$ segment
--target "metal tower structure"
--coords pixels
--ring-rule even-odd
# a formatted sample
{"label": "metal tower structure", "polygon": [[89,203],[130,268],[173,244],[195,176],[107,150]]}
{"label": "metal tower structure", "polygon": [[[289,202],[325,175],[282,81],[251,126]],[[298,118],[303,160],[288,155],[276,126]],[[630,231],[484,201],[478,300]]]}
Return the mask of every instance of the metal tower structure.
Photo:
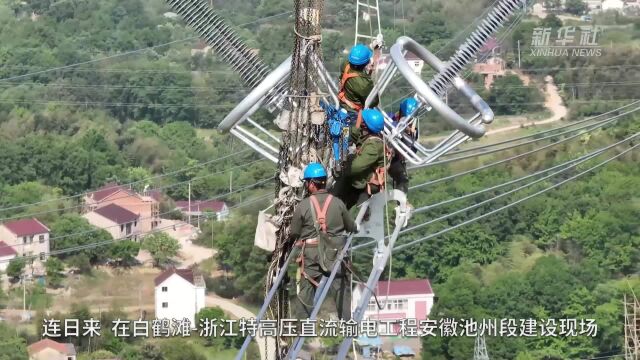
{"label": "metal tower structure", "polygon": [[624,317],[625,321],[624,326],[624,348],[625,360],[640,360],[640,303],[634,293],[629,299],[625,293],[624,296],[623,302],[624,310]]}
{"label": "metal tower structure", "polygon": [[378,0],[368,0],[364,1],[360,0],[356,0],[356,14],[355,35],[354,44],[361,43],[369,44],[374,40],[383,38],[382,37],[380,13]]}
{"label": "metal tower structure", "polygon": [[489,360],[489,356],[487,350],[484,336],[482,336],[478,334],[476,337],[475,341],[474,354],[473,360]]}
{"label": "metal tower structure", "polygon": [[[199,0],[167,0],[178,14],[182,15],[185,19],[243,79],[253,90],[221,122],[219,130],[229,132],[278,165],[276,176],[275,203],[276,241],[270,268],[266,278],[268,291],[256,320],[260,321],[266,316],[276,320],[288,317],[288,295],[284,282],[287,267],[292,259],[292,245],[289,238],[289,225],[293,209],[303,195],[300,175],[304,166],[313,161],[322,162],[330,171],[334,160],[328,132],[327,116],[319,103],[338,105],[338,86],[323,64],[320,44],[322,40],[320,24],[324,0],[294,0],[295,22],[293,29],[295,36],[293,54],[268,75],[258,57],[248,50],[206,3]],[[430,163],[471,137],[478,138],[485,134],[484,125],[493,121],[493,113],[488,106],[458,75],[493,33],[499,29],[524,0],[500,0],[476,30],[449,61],[445,63],[409,37],[400,37],[391,48],[392,63],[382,73],[365,105],[367,108],[373,96],[382,94],[397,71],[407,79],[416,92],[415,96],[427,110],[434,110],[457,131],[432,148],[417,146],[417,152],[402,143],[404,129],[416,120],[408,116],[395,127],[389,118],[385,119],[384,137],[388,144],[416,165]],[[374,288],[386,266],[401,229],[406,226],[410,215],[405,194],[397,190],[377,193],[361,206],[356,221],[360,226],[360,232],[349,237],[329,275],[322,278],[318,287],[310,320],[316,318],[354,237],[373,238],[377,245],[374,251],[374,265],[360,300],[352,317],[356,322],[361,320]],[[441,96],[451,84],[464,95],[478,113],[466,119],[457,113],[442,100]],[[271,354],[280,359],[296,359],[305,341],[305,337],[296,337],[291,343],[284,339],[277,339],[263,357],[269,359]],[[404,56],[410,50],[437,71],[436,77],[427,84],[413,72]],[[278,116],[274,122],[281,132],[280,139],[248,118],[262,106]],[[358,18],[362,12],[371,25],[371,13],[374,9],[380,40],[380,24],[378,1],[374,5],[357,0]],[[395,217],[389,236],[385,236],[384,210],[389,201],[396,202]],[[351,347],[352,337],[346,337],[340,346],[336,359],[345,359]],[[248,336],[235,359],[241,360],[252,338]],[[241,125],[246,121],[263,134],[255,135]],[[370,213],[367,222],[362,220],[367,209]],[[362,38],[374,39],[373,34]],[[356,42],[360,32],[356,29]]]}

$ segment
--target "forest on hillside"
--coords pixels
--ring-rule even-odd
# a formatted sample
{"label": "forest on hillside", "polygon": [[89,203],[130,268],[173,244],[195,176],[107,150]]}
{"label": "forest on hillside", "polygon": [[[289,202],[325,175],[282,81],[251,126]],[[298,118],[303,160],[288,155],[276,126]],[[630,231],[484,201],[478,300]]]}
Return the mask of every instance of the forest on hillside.
{"label": "forest on hillside", "polygon": [[[160,0],[0,0],[0,203],[2,220],[36,215],[60,237],[88,228],[78,214],[78,199],[51,200],[91,190],[111,181],[137,182],[135,190],[160,189],[168,196],[161,212],[171,215],[172,199],[186,199],[189,181],[194,199],[222,198],[233,206],[257,199],[253,206],[233,209],[230,221],[205,223],[198,244],[218,248],[217,262],[234,276],[207,282],[222,295],[257,304],[264,293],[263,280],[269,254],[252,246],[257,208],[265,207],[272,192],[273,165],[231,138],[211,130],[248,91],[230,68],[210,55],[190,54],[198,40],[180,19],[164,16],[171,8]],[[622,293],[640,292],[640,231],[637,220],[640,215],[640,156],[636,150],[589,174],[510,209],[395,254],[391,271],[385,278],[431,278],[438,298],[432,318],[595,318],[599,329],[595,338],[486,338],[491,357],[498,359],[581,359],[616,356],[622,352]],[[555,15],[544,20],[526,16],[505,34],[501,49],[509,67],[530,76],[535,84],[526,86],[516,77],[498,81],[491,90],[484,90],[478,75],[468,78],[499,114],[525,116],[542,111],[540,90],[545,76],[552,74],[570,111],[566,121],[573,121],[614,109],[637,98],[640,74],[640,19],[606,14],[594,17],[595,23],[609,27],[602,37],[603,57],[534,57],[528,53],[535,27],[558,29],[565,24]],[[409,192],[414,206],[433,204],[542,170],[621,140],[640,131],[640,115],[634,113],[606,126],[549,149],[450,181]],[[493,1],[406,0],[381,2],[383,32],[389,46],[399,35],[410,35],[446,60],[470,31],[467,26]],[[269,66],[277,66],[293,47],[291,1],[275,0],[212,1],[214,7]],[[326,1],[322,50],[329,69],[334,73],[353,39],[354,4],[348,1]],[[412,241],[491,210],[583,171],[629,146],[634,140],[524,191],[434,223],[403,236],[400,243]],[[548,140],[452,164],[431,167],[411,173],[412,185],[434,180],[519,154],[564,137],[559,135]],[[473,338],[430,338],[423,341],[423,359],[463,359],[473,354]],[[159,360],[179,360],[179,351],[162,353],[145,345],[105,339],[103,348],[127,360],[143,359],[144,354]],[[64,263],[88,271],[107,257],[127,257],[135,249],[115,246],[82,251],[81,256],[60,257]],[[3,324],[0,328],[0,359],[24,359],[25,340]],[[411,219],[416,225],[493,197],[495,192],[438,207]],[[54,244],[54,250],[103,241],[109,234],[99,233],[89,236],[72,236]],[[399,80],[381,101],[390,111],[409,90],[408,84]],[[430,113],[420,122],[425,134],[438,133],[446,128]],[[354,255],[358,271],[367,274],[371,256],[365,251]],[[459,111],[469,110],[454,94],[449,101]],[[267,127],[271,122],[267,113],[261,113],[255,118]],[[517,42],[523,50],[521,70],[517,65]],[[79,339],[78,347],[85,351],[88,345]],[[8,296],[0,291],[0,307]],[[7,351],[21,356],[4,358]],[[75,309],[84,317],[88,309]]]}

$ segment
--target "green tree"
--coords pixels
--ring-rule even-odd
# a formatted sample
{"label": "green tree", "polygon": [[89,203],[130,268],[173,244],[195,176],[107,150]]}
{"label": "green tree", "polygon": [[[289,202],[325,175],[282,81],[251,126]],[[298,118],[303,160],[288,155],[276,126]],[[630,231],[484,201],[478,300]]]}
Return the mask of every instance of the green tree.
{"label": "green tree", "polygon": [[7,276],[8,276],[14,280],[16,280],[20,278],[26,265],[26,261],[25,259],[21,257],[16,257],[18,258],[15,258],[10,261],[6,271]]}
{"label": "green tree", "polygon": [[185,359],[194,360],[206,360],[206,357],[198,352],[193,346],[184,340],[175,338],[166,341],[161,344],[160,347],[162,351],[163,358],[166,360],[181,360]]}
{"label": "green tree", "polygon": [[27,348],[25,340],[17,335],[16,330],[9,327],[7,324],[0,322],[0,343],[0,360],[28,360]]}
{"label": "green tree", "polygon": [[151,256],[153,257],[155,266],[162,266],[168,263],[173,257],[177,256],[180,246],[179,242],[165,233],[161,232],[158,232],[145,237],[142,246],[142,248],[150,252]]}
{"label": "green tree", "polygon": [[451,32],[448,30],[444,15],[435,8],[424,12],[412,22],[411,31],[412,37],[417,41],[424,46],[428,46],[438,40],[451,38]]}
{"label": "green tree", "polygon": [[[80,216],[73,214],[65,214],[51,225],[51,235],[54,240],[52,243],[52,250],[63,250],[74,247],[106,242],[112,239],[111,235],[104,229],[98,229],[94,227],[85,219]],[[84,256],[92,263],[96,263],[104,260],[105,256],[105,249],[102,247],[95,247],[75,251],[70,254],[61,254],[60,259],[68,259],[69,256]]]}
{"label": "green tree", "polygon": [[[196,326],[200,327],[203,322],[209,322],[227,318],[224,312],[221,308],[217,307],[208,307],[200,310],[196,315]],[[224,349],[225,337],[214,336],[210,336],[205,339],[206,345],[214,347],[218,349]]]}
{"label": "green tree", "polygon": [[587,9],[587,6],[583,0],[566,0],[565,5],[565,11],[572,14],[579,15],[583,14]]}
{"label": "green tree", "polygon": [[135,257],[137,256],[140,249],[140,243],[129,240],[122,240],[115,243],[110,247],[109,252],[109,257],[116,261],[119,264],[125,266],[129,266],[134,263]]}
{"label": "green tree", "polygon": [[489,100],[496,114],[503,115],[512,115],[541,110],[543,101],[542,97],[538,90],[531,86],[525,86],[521,79],[516,75],[506,75],[495,80],[492,85]]}
{"label": "green tree", "polygon": [[45,266],[48,286],[53,288],[57,288],[61,286],[62,280],[64,276],[63,272],[64,270],[64,265],[56,256],[52,256],[47,259]]}
{"label": "green tree", "polygon": [[147,360],[172,360],[167,357],[164,356],[164,352],[153,344],[147,342],[141,347],[140,354],[142,359]]}
{"label": "green tree", "polygon": [[540,20],[539,22],[539,26],[545,28],[552,28],[554,29],[559,28],[563,26],[563,21],[554,14],[548,14],[545,18]]}

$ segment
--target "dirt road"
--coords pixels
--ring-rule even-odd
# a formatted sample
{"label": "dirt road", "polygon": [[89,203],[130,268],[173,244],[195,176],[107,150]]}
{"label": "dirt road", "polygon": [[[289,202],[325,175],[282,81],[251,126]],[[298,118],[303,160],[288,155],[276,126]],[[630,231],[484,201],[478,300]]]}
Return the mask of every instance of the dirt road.
{"label": "dirt road", "polygon": [[545,108],[551,112],[552,116],[543,120],[526,122],[518,124],[487,131],[486,135],[490,135],[500,133],[517,130],[523,127],[548,124],[559,121],[567,116],[568,110],[564,105],[556,85],[555,85],[551,76],[546,76],[545,79],[546,84],[545,87]]}
{"label": "dirt road", "polygon": [[[209,294],[206,298],[205,302],[207,307],[218,306],[226,312],[237,318],[243,318],[247,319],[256,317],[257,316],[247,309],[233,302],[233,301]],[[275,360],[273,355],[271,352],[267,357],[266,349],[275,349],[275,340],[272,338],[267,338],[266,344],[264,338],[256,336],[255,341],[257,342],[262,360]]]}

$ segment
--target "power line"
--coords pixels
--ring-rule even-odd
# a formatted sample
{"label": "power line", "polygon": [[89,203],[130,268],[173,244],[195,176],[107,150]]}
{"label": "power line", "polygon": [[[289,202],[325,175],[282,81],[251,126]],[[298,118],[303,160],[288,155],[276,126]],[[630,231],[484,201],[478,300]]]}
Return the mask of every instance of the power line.
{"label": "power line", "polygon": [[[537,148],[532,150],[484,165],[468,170],[463,171],[459,173],[428,181],[418,185],[411,186],[409,189],[415,189],[434,184],[454,179],[458,177],[473,173],[479,171],[526,156],[540,151],[566,142],[584,134],[594,130],[606,124],[616,121],[618,117],[622,116],[627,114],[620,114],[606,120],[590,129],[585,130],[584,132],[575,134],[568,137]],[[425,166],[417,166],[408,169],[417,169]]]}
{"label": "power line", "polygon": [[[499,148],[497,149],[492,149],[471,154],[455,157],[445,159],[433,162],[425,165],[425,167],[439,165],[461,160],[465,160],[471,158],[487,155],[497,152],[507,150],[526,145],[551,138],[564,135],[569,133],[582,130],[589,127],[598,127],[603,123],[610,120],[604,120],[593,124],[588,124],[580,127],[555,134],[547,135],[543,137],[527,141],[522,143]],[[617,116],[622,116],[627,115],[631,113],[640,109],[640,107],[635,108],[635,109],[623,114]]]}
{"label": "power line", "polygon": [[584,123],[620,110],[627,107],[640,103],[640,100],[638,100],[618,108],[587,118],[577,121],[575,121],[565,125],[523,136],[485,145],[458,150],[446,153],[450,155],[458,154],[481,149],[498,145],[506,144],[512,142],[539,136],[548,133],[553,132],[578,125]]}
{"label": "power line", "polygon": [[4,212],[10,210],[14,210],[43,204],[52,202],[68,200],[71,199],[88,195],[98,190],[103,190],[114,189],[122,187],[129,187],[154,180],[181,173],[190,170],[198,168],[215,163],[216,163],[234,156],[249,152],[249,148],[248,149],[225,155],[222,157],[214,159],[194,165],[178,169],[171,172],[153,176],[132,182],[105,188],[91,190],[59,198],[44,200],[33,203],[17,205],[3,208],[0,208],[0,212]]}
{"label": "power line", "polygon": [[[451,217],[468,211],[530,187],[536,184],[565,172],[599,156],[605,152],[615,147],[632,140],[640,135],[639,132],[627,138],[584,155],[578,158],[570,160],[550,168],[516,179],[479,191],[454,198],[430,205],[418,208],[413,212],[418,213],[423,212],[439,206],[472,197],[510,185],[549,172],[558,168],[562,169],[523,185],[493,197],[458,210],[446,214],[422,223],[403,229],[399,234],[404,234]],[[353,251],[376,243],[375,240],[353,247]]]}
{"label": "power line", "polygon": [[[155,188],[149,191],[158,191],[172,188],[213,176],[232,171],[235,169],[248,166],[260,161],[264,161],[266,159],[259,159],[246,164],[241,165],[225,170],[197,177],[168,185]],[[71,206],[64,208],[59,208],[24,214],[17,215],[9,217],[1,218],[0,221],[4,222],[5,221],[32,217],[39,215],[62,212],[78,208],[82,208],[86,205],[81,203],[77,205]],[[268,181],[273,180],[274,178],[270,177],[258,181],[258,182],[245,186],[246,187],[251,187],[263,184]],[[121,196],[112,198],[111,201],[132,197],[137,195],[128,194]],[[240,192],[244,187],[236,189]],[[237,191],[233,191],[232,193]]]}
{"label": "power line", "polygon": [[608,159],[580,173],[558,183],[518,200],[494,210],[488,212],[471,219],[424,237],[396,247],[395,246],[394,251],[399,251],[410,247],[416,244],[444,234],[461,227],[477,221],[494,214],[512,207],[530,199],[554,189],[568,182],[576,179],[598,168],[603,166],[633,150],[640,145],[640,144],[637,144],[615,156]]}
{"label": "power line", "polygon": [[[629,138],[593,152],[589,154],[562,164],[562,169],[523,185],[483,201],[445,215],[422,224],[416,225],[399,232],[402,234],[451,217],[476,208],[519,191],[563,173],[581,164],[598,156],[608,150],[625,142],[629,141],[638,136],[637,134]],[[461,200],[468,197],[478,195],[504,186],[511,185],[513,182],[508,182],[488,189],[456,198],[451,200],[450,202]],[[415,210],[416,213],[423,212],[436,206],[425,206]],[[537,176],[542,174],[551,170],[552,168],[532,174],[532,176]],[[441,203],[436,204],[437,207],[443,204]],[[524,179],[516,179],[521,182]]]}
{"label": "power line", "polygon": [[[49,239],[50,244],[53,240],[57,240],[70,237],[95,233],[104,230],[121,226],[121,224],[114,225],[100,228],[96,227],[93,229],[85,231],[71,233],[59,236],[56,236]],[[205,202],[219,199],[231,194],[243,191],[259,183],[263,183],[267,180],[274,180],[271,178],[269,179],[264,179],[257,183],[250,185],[222,194],[213,197],[205,200],[200,200],[201,202]],[[272,193],[268,193],[251,200],[245,201],[231,207],[228,209],[234,209],[239,208],[263,199]],[[138,218],[137,221],[144,220],[149,220],[172,213],[176,209],[172,209],[154,216]],[[20,244],[0,246],[0,249],[8,247],[13,248],[21,246],[31,245],[22,243]],[[144,232],[137,234],[145,234]]]}
{"label": "power line", "polygon": [[[194,36],[183,39],[176,40],[148,47],[130,51],[96,59],[76,63],[33,72],[25,74],[8,77],[0,79],[0,82],[8,81],[41,74],[75,67],[108,60],[129,55],[135,54],[149,50],[163,47],[174,44],[196,39],[198,39],[198,36]],[[293,13],[293,11],[288,11],[282,13],[258,19],[254,21],[241,24],[235,27],[240,27],[264,21],[273,18]]]}

